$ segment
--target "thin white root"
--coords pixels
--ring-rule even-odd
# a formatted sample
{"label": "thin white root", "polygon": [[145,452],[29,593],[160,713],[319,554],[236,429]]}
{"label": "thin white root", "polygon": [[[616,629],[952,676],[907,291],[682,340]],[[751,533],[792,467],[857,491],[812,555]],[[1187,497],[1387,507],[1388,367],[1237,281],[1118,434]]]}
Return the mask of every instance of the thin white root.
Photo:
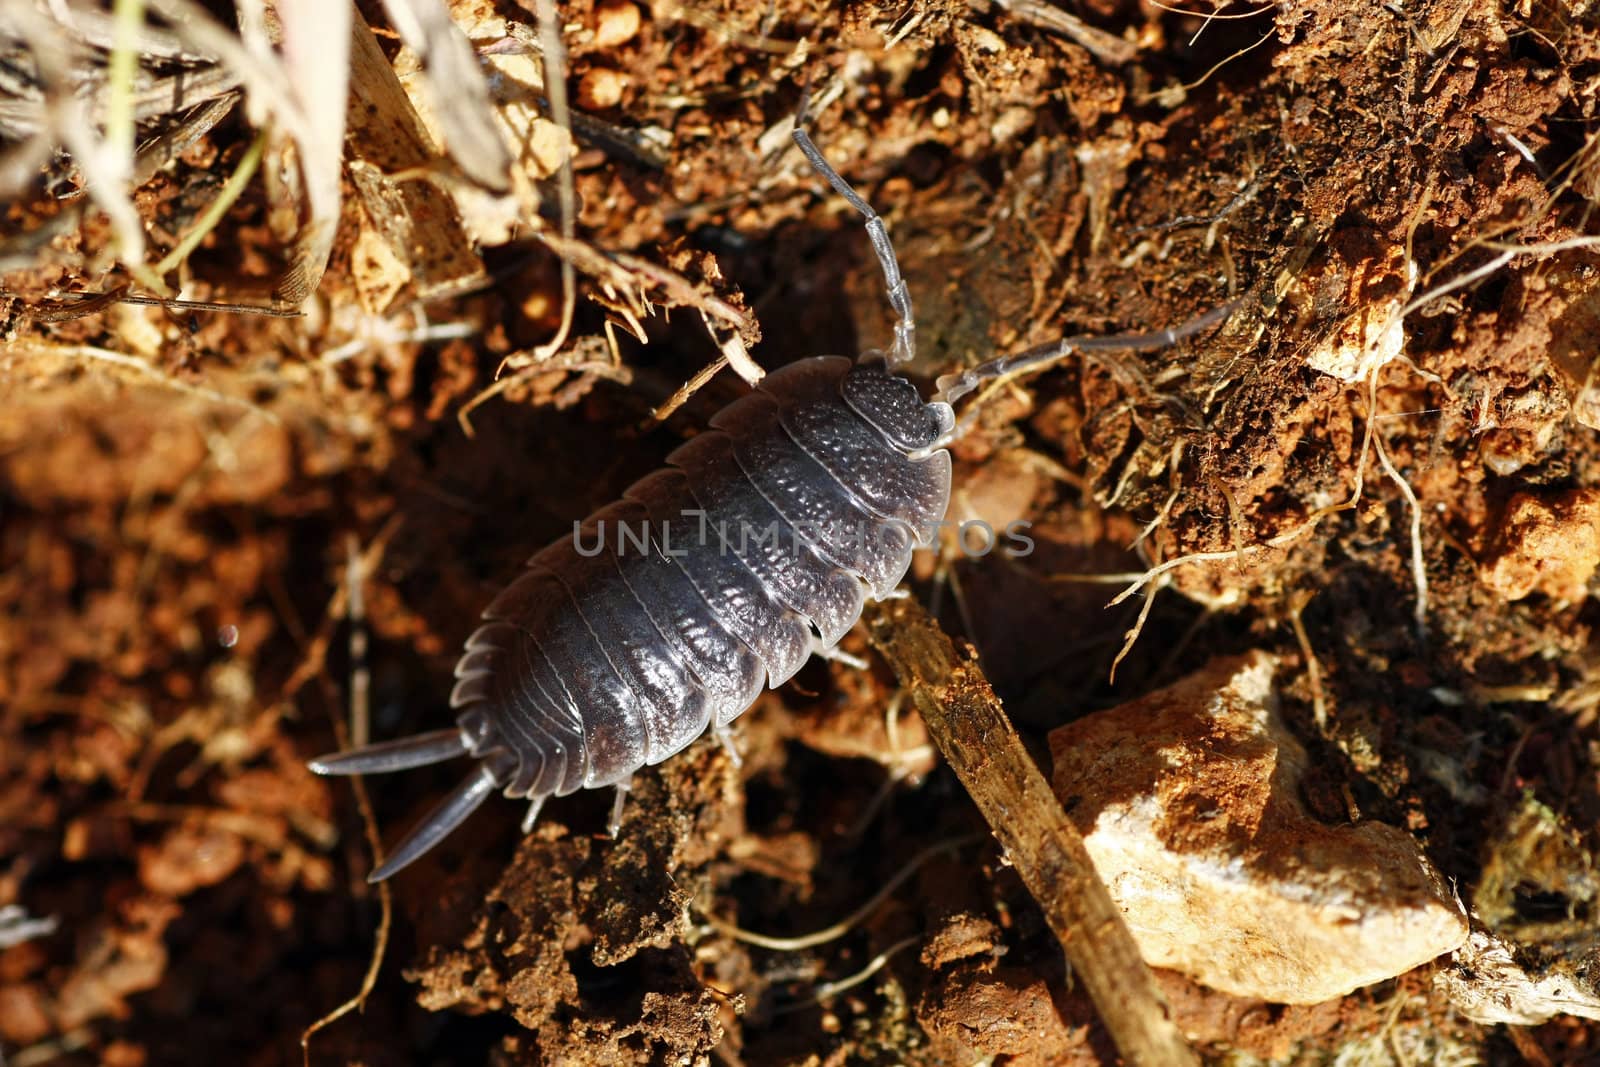
{"label": "thin white root", "polygon": [[[1380,464],[1406,500],[1411,512],[1411,567],[1417,595],[1415,617],[1420,634],[1425,626],[1428,591],[1421,539],[1421,508],[1415,492],[1396,469],[1376,433],[1377,411],[1377,377],[1385,363],[1377,363],[1367,377],[1367,413],[1359,457],[1355,466],[1355,483],[1349,500],[1314,511],[1304,522],[1268,540],[1226,551],[1188,553],[1150,568],[1110,602],[1110,606],[1118,604],[1158,578],[1184,564],[1235,559],[1242,563],[1245,552],[1286,546],[1313,529],[1329,514],[1353,508],[1359,503],[1364,487],[1364,477],[1369,453],[1376,452]],[[1500,254],[1484,264],[1425,291],[1400,309],[1393,328],[1399,328],[1407,316],[1433,301],[1491,275],[1521,255],[1546,256],[1575,249],[1600,246],[1600,237],[1586,236],[1552,242],[1522,245],[1482,244],[1501,250]],[[1444,385],[1442,379],[1405,358],[1404,363],[1417,374],[1436,384]],[[1146,612],[1141,612],[1140,627]],[[1128,649],[1126,645],[1117,662]]]}
{"label": "thin white root", "polygon": [[933,745],[920,745],[910,749],[903,747],[900,732],[900,715],[907,691],[899,688],[886,706],[884,720],[887,752],[877,758],[887,771],[884,780],[863,808],[845,835],[846,840],[858,839],[868,828],[899,785],[911,777],[915,768],[937,754]]}
{"label": "thin white root", "polygon": [[1410,513],[1411,566],[1417,599],[1414,610],[1414,615],[1419,635],[1425,633],[1428,598],[1428,586],[1423,553],[1421,534],[1421,508],[1413,489],[1391,461],[1380,434],[1374,437],[1375,451],[1380,463],[1406,500]]}
{"label": "thin white root", "polygon": [[1109,671],[1108,682],[1114,683],[1117,669],[1123,660],[1131,651],[1146,623],[1153,606],[1157,594],[1166,581],[1154,585],[1145,599],[1134,625],[1126,633],[1124,643],[1112,663]]}
{"label": "thin white root", "polygon": [[772,1011],[775,1016],[801,1010],[846,991],[868,980],[886,965],[896,955],[908,948],[921,943],[922,935],[911,935],[895,943],[874,957],[861,970],[845,978],[815,986],[809,996],[797,1001],[779,1006]]}
{"label": "thin white root", "polygon": [[1306,605],[1314,595],[1314,591],[1304,591],[1291,597],[1289,616],[1291,625],[1306,662],[1308,681],[1312,690],[1314,720],[1319,730],[1325,730],[1327,722],[1327,706],[1321,679],[1320,663],[1315,654],[1303,622],[1302,614]]}
{"label": "thin white root", "polygon": [[[565,58],[558,15],[553,0],[539,0],[535,7],[539,32],[541,74],[553,121],[564,129],[570,140],[572,132],[566,84]],[[576,274],[574,265],[568,257],[560,256],[560,265],[563,299],[560,326],[551,341],[535,349],[535,361],[541,362],[556,354],[566,342],[571,326],[576,302]],[[569,152],[563,159],[557,174],[561,237],[570,242],[576,234],[577,197],[571,156]]]}
{"label": "thin white root", "polygon": [[798,951],[824,944],[842,937],[867,917],[924,864],[938,855],[982,840],[987,834],[971,834],[948,839],[918,853],[862,905],[838,922],[809,934],[790,937],[776,937],[745,930],[713,916],[707,915],[707,923],[716,930],[738,941],[781,952]]}

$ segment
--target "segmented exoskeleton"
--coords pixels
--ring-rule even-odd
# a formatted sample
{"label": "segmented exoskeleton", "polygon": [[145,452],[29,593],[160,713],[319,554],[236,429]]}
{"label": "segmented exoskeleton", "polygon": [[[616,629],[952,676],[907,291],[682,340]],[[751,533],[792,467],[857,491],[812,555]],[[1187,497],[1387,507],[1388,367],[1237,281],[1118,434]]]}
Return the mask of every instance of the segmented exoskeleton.
{"label": "segmented exoskeleton", "polygon": [[533,557],[525,570],[489,605],[456,668],[456,728],[316,759],[310,767],[323,775],[394,771],[470,754],[479,768],[405,837],[369,880],[385,879],[435,845],[496,790],[532,800],[526,830],[545,798],[608,785],[619,790],[612,826],[633,773],[674,755],[709,729],[721,736],[766,686],[781,686],[813,654],[827,654],[860,617],[866,599],[891,595],[909,568],[914,547],[931,544],[949,504],[951,462],[942,445],[955,426],[949,402],[986,378],[1051,361],[1079,348],[1155,348],[1207,327],[1231,310],[1225,307],[1169,332],[1067,341],[989,363],[940,381],[941,393],[930,403],[893,370],[914,355],[913,308],[882,220],[825,161],[804,131],[803,105],[792,136],[813,166],[863,215],[898,317],[892,349],[860,357],[818,356],[785,366],[712,418],[710,429],[668,455],[667,466],[630,486],[621,498]]}

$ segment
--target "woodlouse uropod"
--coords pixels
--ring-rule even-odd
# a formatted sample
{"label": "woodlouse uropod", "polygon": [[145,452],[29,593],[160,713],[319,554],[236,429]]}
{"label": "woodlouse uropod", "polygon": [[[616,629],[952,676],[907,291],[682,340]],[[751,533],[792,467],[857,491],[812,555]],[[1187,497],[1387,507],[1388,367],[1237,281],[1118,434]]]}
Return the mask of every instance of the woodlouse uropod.
{"label": "woodlouse uropod", "polygon": [[457,664],[451,702],[457,727],[317,758],[309,766],[320,775],[394,772],[470,754],[479,768],[410,830],[368,880],[384,880],[438,843],[496,790],[531,801],[525,833],[546,798],[606,786],[617,789],[612,831],[633,773],[675,755],[709,729],[725,740],[730,723],[753,704],[763,685],[779,687],[813,654],[827,655],[860,617],[866,599],[891,596],[908,569],[914,547],[930,545],[949,507],[951,460],[944,447],[956,427],[951,403],[985,379],[1047,363],[1079,350],[1159,348],[1213,325],[1233,310],[1227,304],[1172,330],[1060,341],[942,378],[928,403],[895,369],[915,355],[912,303],[882,219],[823,158],[806,133],[803,98],[792,136],[813,167],[862,215],[898,317],[890,352],[866,351],[858,359],[819,355],[782,367],[710,420],[711,428],[668,455],[667,466],[638,481],[613,503],[531,558],[522,573],[490,603]]}

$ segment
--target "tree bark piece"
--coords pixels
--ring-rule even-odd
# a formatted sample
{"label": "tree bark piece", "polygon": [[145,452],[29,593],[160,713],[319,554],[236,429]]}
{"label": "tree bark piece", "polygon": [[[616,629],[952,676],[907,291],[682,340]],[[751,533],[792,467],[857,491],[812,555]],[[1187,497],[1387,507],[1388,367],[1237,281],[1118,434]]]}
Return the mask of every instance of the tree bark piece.
{"label": "tree bark piece", "polygon": [[1129,931],[1094,868],[1080,835],[1067,819],[1047,781],[1028,754],[968,646],[960,651],[915,601],[907,598],[886,602],[869,614],[869,635],[914,701],[933,739],[973,799],[1056,934],[1121,1054],[1133,1065],[1196,1065],[1200,1062],[1180,1034]]}
{"label": "tree bark piece", "polygon": [[456,206],[444,189],[430,181],[390,177],[428,169],[442,161],[393,68],[371,30],[357,12],[351,21],[351,80],[346,132],[346,169],[374,229],[397,261],[405,266],[418,299],[437,299],[468,291],[486,282],[485,268],[462,224]]}

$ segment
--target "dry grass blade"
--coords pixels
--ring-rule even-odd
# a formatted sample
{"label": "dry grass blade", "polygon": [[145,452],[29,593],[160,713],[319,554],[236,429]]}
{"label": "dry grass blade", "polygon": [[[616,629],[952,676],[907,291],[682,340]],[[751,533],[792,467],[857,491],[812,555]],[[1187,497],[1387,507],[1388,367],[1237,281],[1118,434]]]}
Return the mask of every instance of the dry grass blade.
{"label": "dry grass blade", "polygon": [[[300,312],[290,308],[210,301],[200,301],[148,296],[129,292],[125,286],[102,292],[81,292],[71,291],[58,294],[58,299],[25,305],[20,314],[29,321],[46,323],[71,321],[102,312],[113,304],[122,303],[134,305],[162,307],[177,311],[204,311],[286,318],[300,317]],[[0,297],[7,295],[0,290]]]}
{"label": "dry grass blade", "polygon": [[137,39],[144,22],[144,0],[114,0],[113,11],[115,22],[112,48],[108,62],[108,87],[105,123],[105,140],[108,157],[127,167],[127,172],[117,176],[125,180],[131,176],[134,140],[133,89],[139,65]]}
{"label": "dry grass blade", "polygon": [[175,35],[144,23],[144,0],[119,0],[111,12],[58,5],[43,11],[15,4],[0,13],[0,51],[6,58],[0,78],[0,132],[21,142],[0,164],[0,195],[17,196],[36,180],[52,151],[67,149],[87,197],[69,199],[60,213],[34,231],[13,237],[0,256],[8,267],[29,265],[52,236],[77,226],[88,203],[103,211],[112,224],[114,253],[145,286],[159,293],[167,292],[159,273],[144,264],[144,225],[128,193],[219,121],[233,106],[238,77],[202,50],[185,47]]}
{"label": "dry grass blade", "polygon": [[281,60],[271,47],[259,4],[241,5],[241,22],[247,41],[226,29],[193,0],[149,0],[150,7],[170,23],[174,34],[189,47],[215,55],[245,89],[247,110],[254,125],[271,127],[275,150],[269,154],[290,181],[301,216],[288,270],[275,295],[280,299],[298,305],[317,287],[331,250],[340,210],[345,102],[347,93],[350,8],[341,4],[319,4],[312,0],[295,0],[277,5],[283,35]]}
{"label": "dry grass blade", "polygon": [[511,159],[494,117],[489,90],[471,43],[451,20],[442,0],[385,0],[384,7],[401,39],[423,59],[423,80],[445,136],[445,150],[469,177],[483,187],[500,193],[508,190]]}
{"label": "dry grass blade", "polygon": [[228,210],[238,199],[258,168],[265,143],[265,135],[258,134],[217,196],[205,209],[197,223],[157,265],[156,270],[163,275],[178,268],[222,219]]}
{"label": "dry grass blade", "polygon": [[[179,115],[174,121],[137,144],[130,185],[140,186],[193,145],[231,112],[240,99],[237,91],[223,86],[233,78],[218,79],[219,94]],[[55,150],[54,119],[47,119],[32,133],[0,157],[0,199],[16,197],[35,181]],[[0,270],[36,265],[35,254],[56,235],[79,225],[85,201],[81,199],[65,204],[60,213],[33,230],[27,231],[0,245]],[[204,93],[174,93],[175,99],[186,100]],[[183,80],[174,76],[174,83]]]}
{"label": "dry grass blade", "polygon": [[118,48],[117,19],[105,13],[76,7],[51,15],[16,4],[0,13],[0,87],[0,131],[14,140],[41,134],[59,138],[60,113],[69,96],[113,136],[126,136],[129,120],[142,126],[185,111],[234,89],[239,78],[209,55],[177,47],[170,35],[141,22],[142,10],[124,9],[123,46]]}
{"label": "dry grass blade", "polygon": [[1174,1023],[1129,931],[1096,872],[1084,844],[1020,740],[970,651],[963,656],[916,602],[908,598],[883,603],[870,620],[869,635],[915,703],[930,734],[984,816],[1061,943],[1123,1057],[1134,1065],[1199,1064]]}
{"label": "dry grass blade", "polygon": [[181,116],[172,124],[153,137],[141,143],[137,149],[132,180],[133,185],[138,186],[151,178],[164,166],[176,159],[225,118],[238,103],[240,93],[231,88]]}
{"label": "dry grass blade", "polygon": [[40,170],[48,161],[52,153],[52,146],[47,138],[40,136],[31,136],[0,154],[0,198],[9,199],[16,197],[28,184],[35,180]]}
{"label": "dry grass blade", "polygon": [[273,116],[296,138],[306,129],[306,121],[285,72],[269,52],[253,50],[235,34],[217,22],[205,8],[191,0],[149,0],[150,9],[172,24],[174,34],[189,47],[216,56],[217,63],[229,70],[237,85],[246,90],[248,108],[253,124],[260,126]]}
{"label": "dry grass blade", "polygon": [[349,72],[349,46],[353,8],[350,4],[320,0],[278,0],[276,7],[283,31],[282,52],[283,70],[307,120],[295,141],[305,193],[300,231],[291,250],[289,266],[279,286],[280,297],[299,304],[316,290],[332,249],[340,214],[344,132]]}
{"label": "dry grass blade", "polygon": [[[13,4],[0,28],[7,37],[25,43],[37,75],[41,128],[53,142],[66,146],[80,169],[86,191],[110,222],[116,253],[141,281],[158,292],[166,292],[161,282],[143,265],[145,242],[143,227],[126,189],[133,167],[130,116],[116,117],[116,112],[126,107],[136,66],[130,66],[131,51],[143,10],[136,6],[122,11],[121,50],[111,58],[105,97],[122,105],[107,105],[107,137],[97,139],[90,106],[76,94],[76,44],[63,26],[33,10]],[[119,137],[115,131],[127,126],[127,137]],[[121,76],[120,84],[111,84],[113,73]]]}

